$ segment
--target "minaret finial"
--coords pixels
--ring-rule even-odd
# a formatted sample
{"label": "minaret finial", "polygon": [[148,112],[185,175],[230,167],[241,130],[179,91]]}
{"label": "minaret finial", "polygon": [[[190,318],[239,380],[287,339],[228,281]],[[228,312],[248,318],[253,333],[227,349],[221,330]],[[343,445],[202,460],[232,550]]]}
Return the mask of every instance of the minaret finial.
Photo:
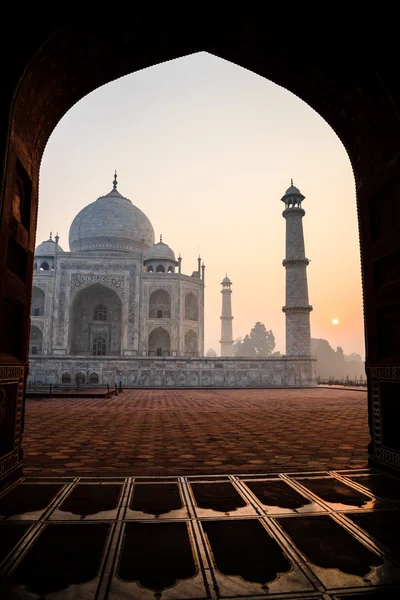
{"label": "minaret finial", "polygon": [[50,240],[52,240],[52,231],[50,231]]}
{"label": "minaret finial", "polygon": [[293,178],[291,178],[291,186],[293,186]]}
{"label": "minaret finial", "polygon": [[162,243],[162,234],[160,234],[160,243]]}
{"label": "minaret finial", "polygon": [[115,170],[113,184],[113,189],[116,190],[117,188],[118,181],[117,180],[117,172],[115,168]]}

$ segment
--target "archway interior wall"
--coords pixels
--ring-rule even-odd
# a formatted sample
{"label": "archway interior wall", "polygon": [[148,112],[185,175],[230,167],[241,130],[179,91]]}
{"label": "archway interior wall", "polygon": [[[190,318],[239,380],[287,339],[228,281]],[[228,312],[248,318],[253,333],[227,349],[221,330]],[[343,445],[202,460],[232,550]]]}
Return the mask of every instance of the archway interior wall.
{"label": "archway interior wall", "polygon": [[[400,278],[399,272],[390,268],[400,247],[398,206],[400,171],[399,119],[400,95],[395,73],[388,67],[387,56],[395,55],[395,45],[390,48],[374,46],[372,57],[356,37],[360,27],[349,27],[338,46],[325,29],[318,41],[318,31],[303,29],[302,40],[298,36],[288,37],[283,45],[281,31],[273,26],[269,29],[244,16],[227,24],[218,22],[208,16],[191,23],[189,33],[186,23],[153,19],[139,24],[124,22],[122,14],[111,21],[77,16],[54,34],[54,27],[41,22],[37,28],[26,27],[24,35],[19,36],[17,50],[6,57],[13,76],[3,83],[1,107],[5,133],[1,141],[4,176],[1,183],[0,261],[1,354],[4,367],[0,381],[14,381],[14,386],[22,386],[28,354],[29,315],[38,194],[39,168],[43,150],[54,127],[72,105],[94,89],[127,73],[200,50],[205,50],[257,73],[290,90],[312,106],[333,127],[347,149],[355,171],[361,232],[361,250],[367,342],[367,371],[371,385],[369,399],[370,422],[373,441],[370,451],[378,460],[399,467],[400,449],[384,447],[381,432],[397,423],[388,407],[393,405],[399,383],[398,327],[400,308],[398,293]],[[15,453],[0,459],[1,472],[6,474],[20,464],[19,438],[15,432]],[[15,181],[21,183],[20,193],[24,209],[19,211],[14,208]],[[16,422],[22,422],[22,401],[11,400],[17,408]],[[385,35],[385,45],[393,43],[390,35]],[[29,65],[28,56],[36,56]],[[47,43],[38,51],[45,38]]]}

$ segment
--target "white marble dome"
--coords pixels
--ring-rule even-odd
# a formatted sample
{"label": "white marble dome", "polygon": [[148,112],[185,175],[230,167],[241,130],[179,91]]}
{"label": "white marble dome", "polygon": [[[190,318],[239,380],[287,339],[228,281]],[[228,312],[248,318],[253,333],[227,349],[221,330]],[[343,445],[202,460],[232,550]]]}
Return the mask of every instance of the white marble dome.
{"label": "white marble dome", "polygon": [[[53,239],[50,238],[50,239],[43,242],[36,247],[35,252],[35,256],[53,256],[55,255],[55,251],[56,243]],[[59,253],[64,252],[62,248],[58,245],[57,253]]]}
{"label": "white marble dome", "polygon": [[175,255],[172,249],[168,245],[163,242],[161,238],[159,242],[151,247],[146,256],[146,261],[153,260],[167,260],[175,262]]}
{"label": "white marble dome", "polygon": [[111,251],[143,253],[152,247],[155,239],[153,227],[147,216],[128,199],[121,195],[116,188],[117,182],[115,177],[113,190],[82,209],[76,216],[71,225],[69,233],[69,243],[71,252]]}

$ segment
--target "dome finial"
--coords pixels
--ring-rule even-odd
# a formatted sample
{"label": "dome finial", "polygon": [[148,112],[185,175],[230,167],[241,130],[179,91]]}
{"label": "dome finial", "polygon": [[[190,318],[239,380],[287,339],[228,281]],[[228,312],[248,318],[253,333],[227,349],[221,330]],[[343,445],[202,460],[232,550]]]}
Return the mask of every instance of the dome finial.
{"label": "dome finial", "polygon": [[160,234],[160,243],[162,243],[162,234]]}
{"label": "dome finial", "polygon": [[50,238],[48,239],[52,240],[52,231],[50,231]]}
{"label": "dome finial", "polygon": [[113,184],[113,189],[116,190],[117,188],[118,181],[117,180],[117,172],[115,168],[115,170]]}
{"label": "dome finial", "polygon": [[291,186],[293,186],[293,178],[291,178]]}

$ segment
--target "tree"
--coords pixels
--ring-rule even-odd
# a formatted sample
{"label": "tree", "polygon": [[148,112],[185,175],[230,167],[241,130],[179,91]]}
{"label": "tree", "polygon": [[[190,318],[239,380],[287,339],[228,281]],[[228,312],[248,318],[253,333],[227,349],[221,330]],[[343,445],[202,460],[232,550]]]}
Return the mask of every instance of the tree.
{"label": "tree", "polygon": [[234,356],[243,357],[262,357],[271,355],[275,347],[275,339],[271,330],[267,331],[265,327],[261,322],[257,322],[250,332],[250,335],[246,335],[244,339],[240,338],[237,339],[234,344],[233,349]]}
{"label": "tree", "polygon": [[217,357],[217,352],[212,348],[210,348],[206,353],[205,357]]}
{"label": "tree", "polygon": [[351,361],[359,362],[363,362],[361,355],[357,353],[353,352],[353,353],[344,356],[344,359],[346,362]]}
{"label": "tree", "polygon": [[233,348],[233,352],[234,356],[239,356],[241,351],[241,347],[243,340],[243,339],[239,337],[234,341]]}
{"label": "tree", "polygon": [[342,347],[337,347],[336,351],[331,347],[327,340],[321,339],[311,339],[311,355],[317,358],[317,376],[323,379],[327,379],[331,377],[341,379],[348,375],[352,378],[356,377],[365,376],[365,369],[362,361],[354,360],[353,357],[357,357],[362,358],[358,355],[353,353],[348,356],[344,355]]}
{"label": "tree", "polygon": [[265,325],[260,322],[256,322],[250,333],[250,339],[255,350],[256,356],[263,357],[271,355],[275,348],[275,338],[271,330],[267,331]]}
{"label": "tree", "polygon": [[234,356],[241,357],[252,357],[256,356],[256,352],[252,342],[249,336],[250,335],[246,335],[244,339],[238,338],[235,342],[233,348]]}

